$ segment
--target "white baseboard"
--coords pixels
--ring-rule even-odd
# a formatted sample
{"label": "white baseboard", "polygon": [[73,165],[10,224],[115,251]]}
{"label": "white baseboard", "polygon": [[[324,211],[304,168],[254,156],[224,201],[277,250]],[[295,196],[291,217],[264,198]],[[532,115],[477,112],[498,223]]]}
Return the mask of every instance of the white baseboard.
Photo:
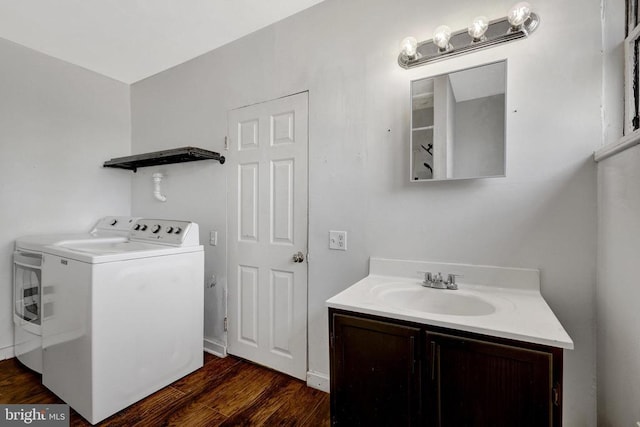
{"label": "white baseboard", "polygon": [[0,360],[3,360],[15,357],[15,352],[14,347],[15,346],[11,345],[3,348],[0,348]]}
{"label": "white baseboard", "polygon": [[223,358],[227,356],[227,348],[225,344],[217,340],[213,339],[209,339],[205,338],[204,341],[204,351],[219,357]]}
{"label": "white baseboard", "polygon": [[329,393],[330,387],[329,376],[325,374],[317,372],[311,371],[307,371],[307,386]]}

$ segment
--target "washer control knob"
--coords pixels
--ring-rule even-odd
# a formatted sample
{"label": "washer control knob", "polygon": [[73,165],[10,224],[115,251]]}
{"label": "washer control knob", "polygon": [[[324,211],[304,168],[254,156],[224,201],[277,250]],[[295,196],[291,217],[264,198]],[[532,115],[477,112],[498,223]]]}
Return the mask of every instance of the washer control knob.
{"label": "washer control knob", "polygon": [[180,234],[182,231],[183,230],[179,227],[176,227],[174,233],[176,234]]}
{"label": "washer control knob", "polygon": [[118,222],[118,220],[117,219],[113,219],[110,223],[111,226],[115,226]]}
{"label": "washer control knob", "polygon": [[140,224],[135,224],[133,228],[133,229],[137,231],[140,230],[141,226]]}
{"label": "washer control knob", "polygon": [[157,224],[153,226],[151,231],[155,234],[159,232],[161,228],[161,226]]}
{"label": "washer control knob", "polygon": [[146,231],[148,227],[146,224],[143,224],[141,228],[141,231]]}
{"label": "washer control knob", "polygon": [[172,233],[173,229],[173,227],[172,226],[168,226],[166,229],[167,234],[168,233]]}

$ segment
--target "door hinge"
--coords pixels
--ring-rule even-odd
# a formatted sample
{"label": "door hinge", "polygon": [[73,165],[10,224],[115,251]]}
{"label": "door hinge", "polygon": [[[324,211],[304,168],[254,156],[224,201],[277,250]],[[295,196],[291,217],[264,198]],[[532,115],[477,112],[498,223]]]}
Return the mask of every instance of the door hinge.
{"label": "door hinge", "polygon": [[225,150],[229,150],[229,147],[228,136],[225,136],[224,139],[224,148]]}
{"label": "door hinge", "polygon": [[335,345],[335,338],[333,333],[331,333],[330,336],[330,348],[333,349]]}
{"label": "door hinge", "polygon": [[556,382],[555,387],[552,388],[552,402],[554,406],[559,407],[561,406],[561,397],[560,384]]}
{"label": "door hinge", "polygon": [[228,319],[226,316],[224,319],[224,331],[227,332],[228,330]]}
{"label": "door hinge", "polygon": [[411,336],[410,339],[410,352],[412,360],[411,365],[411,374],[415,374],[416,361],[415,354],[415,340],[413,336]]}
{"label": "door hinge", "polygon": [[432,341],[431,341],[430,345],[431,353],[431,380],[433,381],[435,380],[436,368],[436,342]]}

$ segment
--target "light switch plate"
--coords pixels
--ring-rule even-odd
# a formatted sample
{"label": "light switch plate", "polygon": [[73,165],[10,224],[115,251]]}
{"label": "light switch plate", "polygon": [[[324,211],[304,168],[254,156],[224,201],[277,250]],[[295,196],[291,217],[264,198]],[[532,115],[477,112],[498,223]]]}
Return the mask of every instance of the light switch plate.
{"label": "light switch plate", "polygon": [[210,232],[210,242],[209,242],[211,246],[216,246],[217,244],[218,236],[218,232],[215,230],[211,231]]}
{"label": "light switch plate", "polygon": [[329,231],[329,249],[347,251],[347,231]]}

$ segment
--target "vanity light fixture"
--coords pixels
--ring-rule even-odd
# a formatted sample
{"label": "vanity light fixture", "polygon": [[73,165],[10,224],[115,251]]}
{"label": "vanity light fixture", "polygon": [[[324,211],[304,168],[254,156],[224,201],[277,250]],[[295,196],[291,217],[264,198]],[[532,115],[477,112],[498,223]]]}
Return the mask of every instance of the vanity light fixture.
{"label": "vanity light fixture", "polygon": [[484,16],[477,16],[468,28],[468,33],[472,38],[473,43],[481,42],[486,40],[485,34],[489,26],[489,20]]}
{"label": "vanity light fixture", "polygon": [[404,55],[406,58],[411,60],[416,58],[417,53],[417,49],[418,41],[413,37],[406,37],[401,43],[402,50],[400,55]]}
{"label": "vanity light fixture", "polygon": [[533,12],[529,3],[525,2],[519,2],[510,9],[505,17],[490,21],[485,16],[479,16],[475,18],[467,29],[452,33],[450,28],[444,25],[438,26],[434,32],[433,39],[419,42],[414,37],[407,37],[402,42],[402,49],[397,60],[401,67],[407,69],[466,53],[525,38],[536,30],[540,20],[538,15]]}
{"label": "vanity light fixture", "polygon": [[509,11],[507,15],[507,19],[511,25],[514,30],[520,29],[526,20],[530,17],[531,13],[531,9],[529,3],[525,2],[520,2],[513,6]]}
{"label": "vanity light fixture", "polygon": [[452,49],[450,42],[451,36],[451,30],[447,25],[442,25],[437,27],[433,35],[433,43],[439,48],[439,52],[446,52]]}

